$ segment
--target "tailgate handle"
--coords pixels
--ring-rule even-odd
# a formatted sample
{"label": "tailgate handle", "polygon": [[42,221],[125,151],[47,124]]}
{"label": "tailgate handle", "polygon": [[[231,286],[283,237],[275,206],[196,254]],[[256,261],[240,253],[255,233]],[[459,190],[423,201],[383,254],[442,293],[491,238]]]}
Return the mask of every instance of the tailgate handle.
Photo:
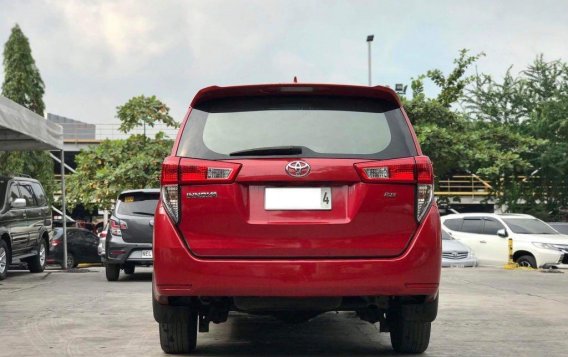
{"label": "tailgate handle", "polygon": [[484,244],[488,242],[484,240],[481,240],[480,243],[484,243]]}

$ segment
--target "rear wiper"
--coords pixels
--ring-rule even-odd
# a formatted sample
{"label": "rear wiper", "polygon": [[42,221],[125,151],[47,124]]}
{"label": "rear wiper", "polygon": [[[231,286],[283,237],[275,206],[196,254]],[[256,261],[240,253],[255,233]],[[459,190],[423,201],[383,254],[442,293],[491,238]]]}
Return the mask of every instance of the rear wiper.
{"label": "rear wiper", "polygon": [[266,147],[250,149],[239,151],[231,152],[228,156],[259,156],[282,155],[299,155],[303,153],[303,148],[299,146],[282,146],[278,147]]}
{"label": "rear wiper", "polygon": [[154,214],[152,213],[138,211],[134,211],[131,213],[136,214],[150,216],[154,216]]}

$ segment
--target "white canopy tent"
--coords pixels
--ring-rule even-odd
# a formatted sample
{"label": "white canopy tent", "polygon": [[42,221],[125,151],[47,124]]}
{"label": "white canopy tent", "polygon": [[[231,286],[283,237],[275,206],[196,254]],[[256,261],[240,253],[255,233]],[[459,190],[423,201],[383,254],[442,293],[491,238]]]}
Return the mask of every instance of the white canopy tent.
{"label": "white canopy tent", "polygon": [[[60,151],[61,159],[61,188],[62,212],[66,213],[65,188],[65,178],[63,128],[59,125],[48,121],[39,115],[20,105],[0,95],[0,151],[38,151],[43,150],[56,151]],[[63,263],[66,269],[67,255],[67,222],[66,215],[62,213],[63,227],[64,251]]]}

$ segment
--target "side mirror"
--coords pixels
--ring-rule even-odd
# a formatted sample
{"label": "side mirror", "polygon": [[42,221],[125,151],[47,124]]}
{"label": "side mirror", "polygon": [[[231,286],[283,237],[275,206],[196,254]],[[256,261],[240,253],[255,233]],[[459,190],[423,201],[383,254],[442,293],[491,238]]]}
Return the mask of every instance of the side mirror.
{"label": "side mirror", "polygon": [[26,200],[23,198],[15,198],[11,203],[11,207],[14,208],[25,208],[26,206]]}
{"label": "side mirror", "polygon": [[500,229],[497,231],[497,235],[500,237],[505,238],[508,236],[506,229]]}

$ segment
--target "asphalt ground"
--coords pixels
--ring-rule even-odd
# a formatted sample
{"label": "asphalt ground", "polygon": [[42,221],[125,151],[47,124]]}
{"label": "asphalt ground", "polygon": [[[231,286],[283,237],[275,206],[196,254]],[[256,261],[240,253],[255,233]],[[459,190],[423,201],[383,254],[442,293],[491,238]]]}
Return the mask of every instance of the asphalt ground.
{"label": "asphalt ground", "polygon": [[[151,268],[138,269],[136,275],[122,276],[118,282],[110,283],[106,281],[103,268],[89,267],[70,272],[51,270],[38,274],[31,274],[25,271],[10,271],[8,278],[0,283],[0,356],[164,356],[159,345],[157,324],[153,320],[151,306]],[[430,346],[425,355],[432,356],[564,356],[568,350],[568,274],[555,274],[536,271],[510,271],[494,268],[451,268],[443,270],[439,316],[433,325]],[[199,334],[197,356],[394,356],[388,334],[379,334],[377,327],[358,319],[351,313],[327,313],[303,324],[286,324],[272,318],[232,314],[226,324],[211,325],[211,332]]]}

